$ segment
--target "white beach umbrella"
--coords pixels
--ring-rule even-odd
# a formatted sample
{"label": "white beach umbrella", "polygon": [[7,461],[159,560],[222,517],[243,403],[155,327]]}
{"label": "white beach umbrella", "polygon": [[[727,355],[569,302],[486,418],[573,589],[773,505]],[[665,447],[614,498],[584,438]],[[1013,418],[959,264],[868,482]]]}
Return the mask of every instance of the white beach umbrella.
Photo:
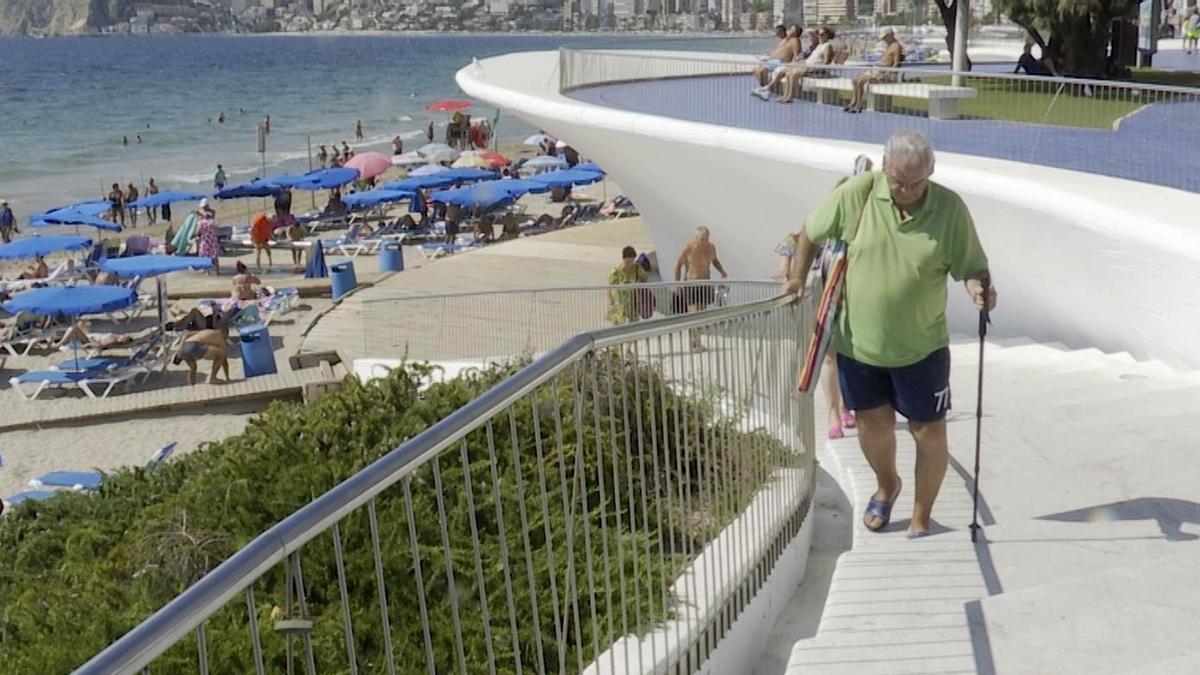
{"label": "white beach umbrella", "polygon": [[445,150],[453,150],[450,146],[444,143],[438,143],[429,143],[419,148],[417,152],[422,156],[427,157],[433,153]]}
{"label": "white beach umbrella", "polygon": [[426,159],[432,163],[446,163],[455,161],[459,156],[458,152],[449,148],[443,149],[431,152],[426,155]]}
{"label": "white beach umbrella", "polygon": [[413,152],[392,156],[391,162],[393,166],[407,168],[415,167],[427,164],[427,160]]}

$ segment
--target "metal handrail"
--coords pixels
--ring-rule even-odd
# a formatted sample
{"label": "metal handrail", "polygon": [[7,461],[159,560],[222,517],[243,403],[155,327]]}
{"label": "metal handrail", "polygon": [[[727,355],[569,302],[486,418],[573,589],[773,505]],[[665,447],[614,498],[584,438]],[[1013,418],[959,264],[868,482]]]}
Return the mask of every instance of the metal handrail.
{"label": "metal handrail", "polygon": [[[950,68],[933,68],[922,65],[903,66],[898,68],[886,68],[867,63],[845,63],[826,66],[829,70],[875,71],[921,74],[935,76],[957,75],[975,78],[1019,81],[1041,84],[1058,81],[1078,85],[1086,85],[1151,92],[1200,95],[1200,88],[1171,85],[1163,85],[1088,78],[1035,76],[1026,74],[985,72],[981,71],[957,71]],[[677,52],[627,49],[583,49],[559,47],[563,58],[571,54],[602,55],[693,63],[699,61],[710,63],[725,63],[736,66],[755,65],[762,61],[755,55],[700,53],[684,55]],[[567,73],[564,69],[561,73],[565,89],[582,85],[565,83]],[[658,79],[653,76],[648,76],[644,79]],[[590,84],[603,84],[601,81]]]}
{"label": "metal handrail", "polygon": [[640,282],[635,285],[587,285],[488,290],[482,291],[463,291],[429,294],[406,294],[375,298],[362,301],[363,305],[386,303],[408,300],[429,300],[449,298],[497,296],[535,293],[580,292],[646,289],[652,290],[663,289],[675,289],[685,286],[707,285],[716,286],[735,284],[768,285],[779,286],[778,280],[762,279],[691,279],[683,281],[660,281]]}
{"label": "metal handrail", "polygon": [[484,425],[492,417],[563,370],[582,355],[617,340],[663,336],[726,320],[749,317],[786,306],[794,301],[794,296],[780,296],[767,300],[582,333],[570,339],[413,438],[403,444],[267,530],[160,609],[74,672],[89,675],[137,672],[202,623],[271,568],[346,516],[419,468],[425,462]]}

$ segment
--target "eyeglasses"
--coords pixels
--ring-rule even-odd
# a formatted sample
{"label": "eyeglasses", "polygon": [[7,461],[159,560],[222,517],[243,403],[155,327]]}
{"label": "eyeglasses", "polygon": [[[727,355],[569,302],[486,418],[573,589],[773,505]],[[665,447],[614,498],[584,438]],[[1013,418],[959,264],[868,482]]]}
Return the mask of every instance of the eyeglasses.
{"label": "eyeglasses", "polygon": [[890,187],[896,189],[908,191],[917,189],[923,186],[929,177],[928,174],[917,179],[901,178],[891,173],[884,172]]}

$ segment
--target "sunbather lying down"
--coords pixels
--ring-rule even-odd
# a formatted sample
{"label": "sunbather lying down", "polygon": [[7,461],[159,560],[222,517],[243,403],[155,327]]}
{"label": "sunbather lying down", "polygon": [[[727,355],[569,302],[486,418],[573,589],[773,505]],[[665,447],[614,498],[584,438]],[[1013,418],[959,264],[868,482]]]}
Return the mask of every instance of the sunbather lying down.
{"label": "sunbather lying down", "polygon": [[211,373],[208,380],[210,384],[219,383],[218,373],[223,369],[225,373],[225,382],[229,382],[230,378],[227,354],[227,335],[224,330],[204,329],[187,335],[182,343],[173,360],[176,365],[186,361],[189,368],[188,385],[195,385],[199,359],[210,359],[213,363]]}
{"label": "sunbather lying down", "polygon": [[54,346],[60,348],[75,343],[81,344],[86,350],[99,351],[142,344],[161,335],[161,328],[157,326],[152,326],[139,331],[128,333],[97,333],[91,332],[90,323],[82,321],[76,321],[64,334],[62,338]]}

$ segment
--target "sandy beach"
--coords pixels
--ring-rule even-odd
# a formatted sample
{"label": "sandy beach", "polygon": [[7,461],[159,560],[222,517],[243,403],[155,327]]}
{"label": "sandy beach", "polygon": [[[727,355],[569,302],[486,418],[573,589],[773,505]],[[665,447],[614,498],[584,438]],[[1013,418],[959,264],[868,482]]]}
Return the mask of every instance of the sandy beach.
{"label": "sandy beach", "polygon": [[[55,469],[110,471],[118,467],[142,465],[161,446],[175,441],[178,453],[190,452],[203,445],[240,432],[266,400],[249,402],[196,406],[187,409],[128,413],[87,421],[60,420],[36,427],[5,430],[4,416],[0,416],[0,450],[5,464],[0,469],[0,496],[6,498],[27,488],[30,479]],[[421,268],[442,264],[444,260],[427,260],[416,246],[405,247],[406,274],[380,274],[377,255],[364,254],[354,259],[360,285],[373,285],[372,296],[446,292],[448,279],[460,279],[453,290],[489,290],[557,285],[604,284],[605,270],[615,263],[620,242],[630,243],[645,251],[650,245],[639,217],[615,221],[601,221],[538,236],[493,244],[485,250],[512,252],[471,258],[471,254],[446,257],[446,274],[420,274]],[[277,364],[281,372],[289,371],[288,357],[302,350],[323,349],[321,341],[306,340],[314,331],[327,343],[356,342],[356,328],[334,315],[322,324],[333,304],[328,291],[329,279],[307,280],[291,271],[289,251],[275,252],[274,264],[260,273],[263,283],[277,288],[300,287],[303,296],[294,310],[274,319],[269,326]],[[90,405],[79,393],[44,392],[38,400],[24,402],[10,389],[9,378],[24,371],[44,369],[70,356],[71,352],[36,350],[28,356],[0,357],[0,399],[14,411],[37,414],[68,399],[86,407]],[[197,299],[228,297],[234,259],[254,265],[253,252],[222,258],[221,276],[189,271],[165,277],[175,315],[195,305]],[[569,233],[576,240],[602,245],[589,265],[566,259],[551,284],[537,272],[536,265],[553,265],[556,235]],[[110,398],[160,391],[166,393],[186,390],[186,365],[168,365],[164,372],[151,376],[145,383],[114,391]],[[92,331],[132,331],[154,325],[153,310],[126,324],[101,321],[89,322]],[[574,197],[584,204],[620,194],[619,187],[610,182],[576,189]],[[560,214],[563,204],[550,202],[547,195],[526,195],[521,201],[531,218],[543,213]],[[247,199],[228,202],[214,201],[220,223],[243,222]],[[107,238],[122,239],[135,235],[148,235],[160,242],[167,225],[147,226],[141,217],[138,227]],[[245,380],[235,346],[229,363],[234,384]],[[532,154],[531,149],[510,142],[500,147],[509,157]],[[210,362],[200,361],[200,387],[218,390],[225,385],[204,384]],[[310,205],[308,194],[297,192],[294,211],[307,210]],[[9,278],[27,263],[8,263],[0,271]],[[188,209],[179,208],[174,221],[177,226]],[[561,244],[578,256],[579,244]],[[338,230],[317,235],[321,238],[338,237]],[[321,207],[328,193],[315,194]],[[52,269],[59,259],[51,258],[46,260]],[[394,217],[405,212],[403,207],[389,214]],[[400,174],[389,172],[388,181]],[[326,259],[340,259],[335,252]]]}

